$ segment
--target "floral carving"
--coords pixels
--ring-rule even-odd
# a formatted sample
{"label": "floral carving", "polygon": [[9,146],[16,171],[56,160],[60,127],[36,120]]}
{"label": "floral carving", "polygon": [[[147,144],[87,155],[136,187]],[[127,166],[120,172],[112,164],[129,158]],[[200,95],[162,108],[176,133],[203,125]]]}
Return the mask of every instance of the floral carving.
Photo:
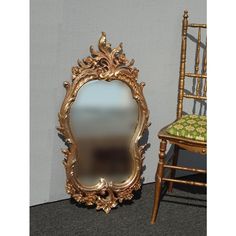
{"label": "floral carving", "polygon": [[[96,204],[96,209],[98,210],[102,209],[107,213],[119,203],[133,198],[133,191],[138,190],[141,186],[141,169],[144,156],[143,155],[145,146],[138,147],[138,142],[141,137],[144,130],[149,126],[148,122],[149,114],[144,96],[143,95],[143,88],[146,84],[142,82],[140,83],[137,82],[138,70],[133,66],[134,60],[128,60],[123,52],[122,42],[116,48],[112,49],[110,44],[106,41],[106,34],[102,33],[98,43],[98,50],[95,50],[91,45],[90,50],[91,55],[82,60],[78,60],[78,64],[72,68],[72,82],[64,82],[64,86],[66,90],[66,94],[59,113],[58,117],[60,125],[57,129],[64,139],[68,149],[61,150],[65,156],[64,163],[67,179],[66,190],[76,201],[90,205]],[[119,80],[130,87],[133,97],[136,101],[139,108],[139,115],[138,124],[130,146],[131,146],[134,172],[133,173],[124,184],[117,185],[111,182],[108,183],[105,179],[101,178],[95,186],[89,187],[82,185],[74,175],[74,168],[76,161],[76,156],[78,152],[77,147],[72,135],[69,123],[69,115],[71,106],[75,99],[80,88],[86,83],[93,80],[107,80],[105,81]]]}

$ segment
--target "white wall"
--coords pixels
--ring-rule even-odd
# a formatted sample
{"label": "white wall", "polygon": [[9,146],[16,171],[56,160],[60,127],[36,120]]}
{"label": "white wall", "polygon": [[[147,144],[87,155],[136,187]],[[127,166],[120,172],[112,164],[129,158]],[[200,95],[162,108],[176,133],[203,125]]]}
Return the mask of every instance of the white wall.
{"label": "white wall", "polygon": [[[65,172],[62,164],[63,156],[59,150],[65,146],[58,137],[56,129],[57,123],[57,114],[65,93],[62,84],[64,80],[70,80],[72,66],[76,64],[77,59],[88,55],[90,45],[97,46],[97,41],[100,36],[101,31],[105,31],[109,42],[115,47],[119,42],[124,42],[124,50],[128,58],[135,58],[135,66],[140,70],[139,81],[146,81],[145,94],[150,111],[150,120],[152,124],[149,130],[149,140],[151,147],[147,150],[145,162],[146,168],[144,172],[145,182],[153,182],[158,158],[157,156],[159,145],[156,135],[158,130],[175,119],[180,51],[180,42],[181,22],[184,9],[188,9],[190,14],[190,21],[200,23],[206,23],[206,0],[145,0],[101,0],[97,1],[65,0],[31,0],[31,127],[31,161],[30,165],[31,175],[30,185],[31,189],[31,205],[68,198],[65,192]],[[205,166],[204,158],[197,155],[184,154],[182,163],[193,157],[192,164],[203,167]]]}

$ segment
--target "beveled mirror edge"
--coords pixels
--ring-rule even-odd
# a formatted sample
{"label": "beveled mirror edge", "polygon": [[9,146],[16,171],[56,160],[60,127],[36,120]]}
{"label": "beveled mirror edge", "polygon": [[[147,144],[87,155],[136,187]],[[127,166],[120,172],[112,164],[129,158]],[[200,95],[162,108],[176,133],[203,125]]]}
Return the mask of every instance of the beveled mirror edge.
{"label": "beveled mirror edge", "polygon": [[[64,82],[64,86],[66,89],[66,94],[58,115],[60,125],[57,129],[64,138],[67,145],[67,149],[61,150],[65,156],[63,163],[65,167],[67,180],[66,181],[66,190],[76,201],[90,205],[97,204],[96,210],[102,209],[107,213],[109,213],[111,209],[124,200],[129,200],[133,198],[133,191],[138,190],[141,186],[141,173],[144,156],[143,156],[146,145],[138,146],[138,142],[142,136],[144,130],[148,128],[149,113],[143,93],[143,89],[145,85],[143,82],[139,83],[137,82],[138,70],[133,66],[134,60],[129,61],[127,60],[122,48],[122,42],[116,48],[112,49],[110,44],[106,40],[106,35],[103,31],[98,43],[98,51],[94,50],[91,45],[90,50],[91,56],[86,57],[81,61],[78,60],[78,65],[72,68],[72,83]],[[84,186],[73,177],[73,170],[76,160],[77,146],[69,126],[69,114],[71,106],[75,100],[75,99],[80,88],[86,83],[93,80],[103,80],[107,81],[118,80],[123,82],[129,86],[131,90],[133,98],[136,100],[139,112],[138,123],[130,145],[131,153],[134,165],[131,175],[123,184],[116,184],[109,182],[102,178],[100,180],[95,186]],[[106,192],[107,196],[103,197]]]}

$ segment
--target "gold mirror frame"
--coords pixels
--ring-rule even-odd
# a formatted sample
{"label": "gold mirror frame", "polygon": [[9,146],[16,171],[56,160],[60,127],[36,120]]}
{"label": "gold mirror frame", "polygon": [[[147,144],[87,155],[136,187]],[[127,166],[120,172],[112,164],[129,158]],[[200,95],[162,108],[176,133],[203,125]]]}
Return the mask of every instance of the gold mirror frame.
{"label": "gold mirror frame", "polygon": [[[72,83],[64,82],[64,86],[66,90],[66,94],[59,113],[58,115],[60,127],[56,128],[63,137],[67,146],[67,149],[62,150],[65,156],[63,163],[65,167],[66,175],[67,179],[66,184],[66,192],[78,202],[88,205],[96,205],[97,210],[102,209],[107,213],[109,213],[111,209],[117,206],[118,202],[121,203],[125,200],[131,200],[133,196],[133,191],[140,189],[141,185],[141,175],[144,150],[146,145],[139,146],[138,143],[145,129],[147,129],[149,125],[148,123],[149,113],[143,93],[144,82],[139,83],[137,82],[138,70],[133,66],[134,60],[129,61],[127,60],[122,48],[122,44],[121,42],[117,48],[112,49],[110,44],[106,42],[106,35],[103,31],[98,43],[98,51],[94,50],[92,46],[90,46],[90,53],[92,54],[81,61],[78,60],[78,65],[72,68]],[[133,136],[131,140],[130,147],[131,156],[133,161],[133,167],[130,177],[123,183],[119,184],[108,182],[104,178],[100,178],[99,182],[93,186],[83,186],[74,176],[74,167],[77,153],[79,154],[77,145],[73,137],[69,123],[70,118],[69,116],[71,107],[76,98],[78,91],[83,85],[92,80],[102,80],[107,81],[118,80],[124,82],[131,90],[133,98],[136,100],[138,107],[138,122]]]}

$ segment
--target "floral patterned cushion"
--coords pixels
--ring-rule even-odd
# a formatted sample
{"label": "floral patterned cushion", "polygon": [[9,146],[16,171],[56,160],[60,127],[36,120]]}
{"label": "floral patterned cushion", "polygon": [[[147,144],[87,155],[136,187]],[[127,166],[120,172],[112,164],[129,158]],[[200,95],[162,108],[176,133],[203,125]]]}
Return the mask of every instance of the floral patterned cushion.
{"label": "floral patterned cushion", "polygon": [[201,141],[206,141],[207,139],[207,120],[206,116],[190,115],[186,115],[172,124],[167,128],[167,132],[172,135],[186,138]]}

